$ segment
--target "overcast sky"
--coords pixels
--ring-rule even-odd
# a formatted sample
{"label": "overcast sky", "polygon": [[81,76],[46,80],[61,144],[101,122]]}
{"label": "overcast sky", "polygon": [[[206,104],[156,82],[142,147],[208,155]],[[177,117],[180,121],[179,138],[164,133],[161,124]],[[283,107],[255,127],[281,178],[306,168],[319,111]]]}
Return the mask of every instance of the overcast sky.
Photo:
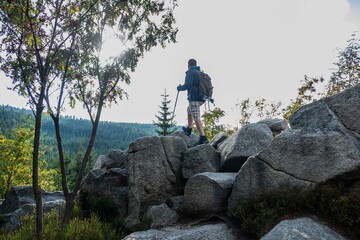
{"label": "overcast sky", "polygon": [[[121,122],[129,122],[152,123],[162,101],[161,95],[166,87],[171,103],[171,111],[175,102],[177,85],[183,83],[188,59],[193,57],[198,61],[198,65],[213,78],[215,104],[228,114],[222,121],[236,127],[239,119],[239,112],[235,105],[245,98],[255,99],[263,97],[271,101],[281,101],[286,103],[295,98],[304,75],[313,76],[328,76],[337,60],[338,49],[344,49],[352,33],[360,29],[360,5],[358,0],[228,0],[221,1],[209,0],[179,0],[179,5],[175,12],[179,32],[176,44],[168,45],[166,49],[155,48],[141,59],[136,70],[132,75],[132,84],[125,87],[129,95],[129,100],[125,100],[103,111],[102,120]],[[12,83],[1,74],[0,89],[0,103],[25,108],[25,100],[5,88]],[[176,121],[181,125],[186,123],[186,92],[180,92],[176,110]],[[87,116],[78,109],[66,113],[87,119]],[[108,40],[104,49],[114,53],[114,42]]]}

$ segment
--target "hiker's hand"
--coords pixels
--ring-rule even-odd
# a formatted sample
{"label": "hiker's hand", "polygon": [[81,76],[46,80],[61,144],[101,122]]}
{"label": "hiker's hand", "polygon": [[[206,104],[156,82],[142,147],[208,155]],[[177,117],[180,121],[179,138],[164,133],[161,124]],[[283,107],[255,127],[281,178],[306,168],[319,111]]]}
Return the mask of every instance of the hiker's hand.
{"label": "hiker's hand", "polygon": [[177,91],[180,91],[181,89],[181,84],[179,84],[177,88]]}

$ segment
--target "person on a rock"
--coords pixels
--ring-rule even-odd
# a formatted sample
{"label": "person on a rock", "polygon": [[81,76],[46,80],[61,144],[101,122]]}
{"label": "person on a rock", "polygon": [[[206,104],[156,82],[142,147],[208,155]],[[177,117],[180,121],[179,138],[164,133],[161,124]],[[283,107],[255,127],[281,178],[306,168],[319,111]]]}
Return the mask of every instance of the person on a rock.
{"label": "person on a rock", "polygon": [[205,135],[203,125],[200,118],[200,107],[204,102],[203,98],[199,94],[199,83],[200,79],[198,71],[200,71],[200,67],[197,65],[197,61],[194,59],[190,59],[188,62],[188,70],[186,71],[185,82],[182,86],[181,83],[177,88],[178,91],[183,91],[187,90],[187,96],[189,103],[187,110],[187,126],[182,127],[182,129],[189,137],[192,131],[192,125],[195,121],[195,125],[200,135],[199,140],[197,144],[201,144],[208,143],[207,135]]}

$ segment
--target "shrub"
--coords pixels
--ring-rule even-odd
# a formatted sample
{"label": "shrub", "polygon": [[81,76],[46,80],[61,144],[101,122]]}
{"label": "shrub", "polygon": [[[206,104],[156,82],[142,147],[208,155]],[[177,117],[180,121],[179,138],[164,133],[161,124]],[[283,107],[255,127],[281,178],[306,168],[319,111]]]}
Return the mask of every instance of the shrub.
{"label": "shrub", "polygon": [[[93,215],[89,218],[83,218],[83,219],[76,217],[71,219],[65,231],[61,233],[60,226],[61,221],[57,212],[58,211],[52,211],[52,212],[44,214],[44,219],[43,234],[42,239],[51,240],[57,240],[61,239],[70,240],[87,240],[92,239],[96,240],[101,239],[122,239],[118,237],[120,236],[112,226],[111,224],[100,222],[99,217]],[[35,219],[34,216],[24,216],[21,220],[21,224],[19,229],[15,231],[11,232],[5,232],[3,229],[0,233],[0,240],[31,240],[36,239]]]}
{"label": "shrub", "polygon": [[114,202],[108,197],[99,195],[95,196],[91,196],[87,193],[83,193],[81,196],[80,203],[81,201],[80,207],[86,214],[88,217],[91,213],[95,213],[98,217],[99,216],[101,220],[105,221],[109,221],[114,219],[117,218],[118,212],[117,208]]}
{"label": "shrub", "polygon": [[[116,208],[113,202],[104,197],[91,197],[87,196],[85,203],[88,210],[84,216],[83,212],[84,202],[80,205],[77,201],[74,207],[70,221],[65,231],[61,233],[61,220],[58,211],[54,210],[44,214],[43,234],[42,239],[51,240],[73,240],[92,239],[96,240],[101,239],[121,239],[133,232],[147,230],[150,228],[150,223],[147,219],[143,219],[141,223],[129,229],[125,227],[124,219],[118,217]],[[0,228],[0,240],[31,240],[36,239],[35,219],[34,215],[30,215],[22,217],[20,227],[18,230],[12,232],[8,232]]]}
{"label": "shrub", "polygon": [[[26,215],[21,218],[21,222],[20,226],[17,230],[12,232],[8,232],[3,230],[0,233],[0,240],[31,240],[36,239],[36,230],[35,217],[32,215]],[[56,211],[52,211],[44,214],[43,239],[55,240],[56,239],[61,239],[59,235],[60,229],[60,220]]]}
{"label": "shrub", "polygon": [[243,199],[238,202],[238,206],[235,213],[235,220],[239,223],[241,230],[252,236],[259,238],[269,231],[282,220],[292,218],[296,216],[311,215],[317,217],[340,230],[350,237],[360,239],[360,198],[358,194],[349,194],[343,184],[321,184],[312,189],[300,189],[287,186],[279,188],[278,190]]}
{"label": "shrub", "polygon": [[110,239],[116,239],[116,233],[109,225],[101,223],[99,216],[93,215],[89,218],[82,219],[76,218],[71,220],[66,230],[64,239],[73,240],[89,240]]}
{"label": "shrub", "polygon": [[336,223],[346,229],[345,230],[356,236],[358,240],[360,236],[360,199],[359,195],[352,194],[348,196],[341,196],[331,202],[329,216],[333,216]]}

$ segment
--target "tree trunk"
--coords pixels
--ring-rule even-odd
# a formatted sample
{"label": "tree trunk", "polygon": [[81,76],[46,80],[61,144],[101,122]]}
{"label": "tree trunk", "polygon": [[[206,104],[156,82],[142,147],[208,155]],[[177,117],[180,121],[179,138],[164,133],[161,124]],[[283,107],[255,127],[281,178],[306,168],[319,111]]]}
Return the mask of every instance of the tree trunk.
{"label": "tree trunk", "polygon": [[68,223],[69,223],[72,212],[74,205],[74,200],[76,196],[76,194],[70,193],[68,193],[66,197],[65,195],[65,207],[61,224],[61,228],[63,231],[65,230]]}
{"label": "tree trunk", "polygon": [[97,112],[95,119],[94,123],[93,121],[91,136],[84,156],[82,162],[80,169],[77,176],[77,180],[76,181],[73,189],[71,193],[68,193],[65,197],[66,202],[65,207],[65,209],[61,225],[63,231],[69,222],[74,205],[74,200],[79,190],[80,190],[82,178],[84,174],[86,166],[92,150],[96,137],[96,135],[99,123],[103,105],[104,100],[103,98],[103,94],[101,94],[101,95]]}
{"label": "tree trunk", "polygon": [[41,190],[39,186],[38,171],[39,152],[40,146],[40,133],[42,117],[43,108],[42,106],[42,102],[41,100],[37,106],[35,116],[35,128],[33,152],[33,174],[32,178],[33,182],[33,189],[36,206],[36,230],[37,238],[40,239],[42,238],[43,218],[43,212],[42,199]]}
{"label": "tree trunk", "polygon": [[12,173],[11,171],[8,175],[5,185],[5,191],[3,192],[7,193],[9,191],[11,183]]}
{"label": "tree trunk", "polygon": [[72,211],[74,205],[74,201],[76,194],[72,194],[68,189],[67,183],[67,179],[65,166],[65,162],[63,150],[62,141],[60,130],[59,115],[56,116],[52,114],[51,115],[54,124],[55,132],[57,143],[59,158],[61,174],[61,180],[63,192],[65,199],[65,207],[62,218],[61,226],[61,230],[64,231],[70,219]]}

